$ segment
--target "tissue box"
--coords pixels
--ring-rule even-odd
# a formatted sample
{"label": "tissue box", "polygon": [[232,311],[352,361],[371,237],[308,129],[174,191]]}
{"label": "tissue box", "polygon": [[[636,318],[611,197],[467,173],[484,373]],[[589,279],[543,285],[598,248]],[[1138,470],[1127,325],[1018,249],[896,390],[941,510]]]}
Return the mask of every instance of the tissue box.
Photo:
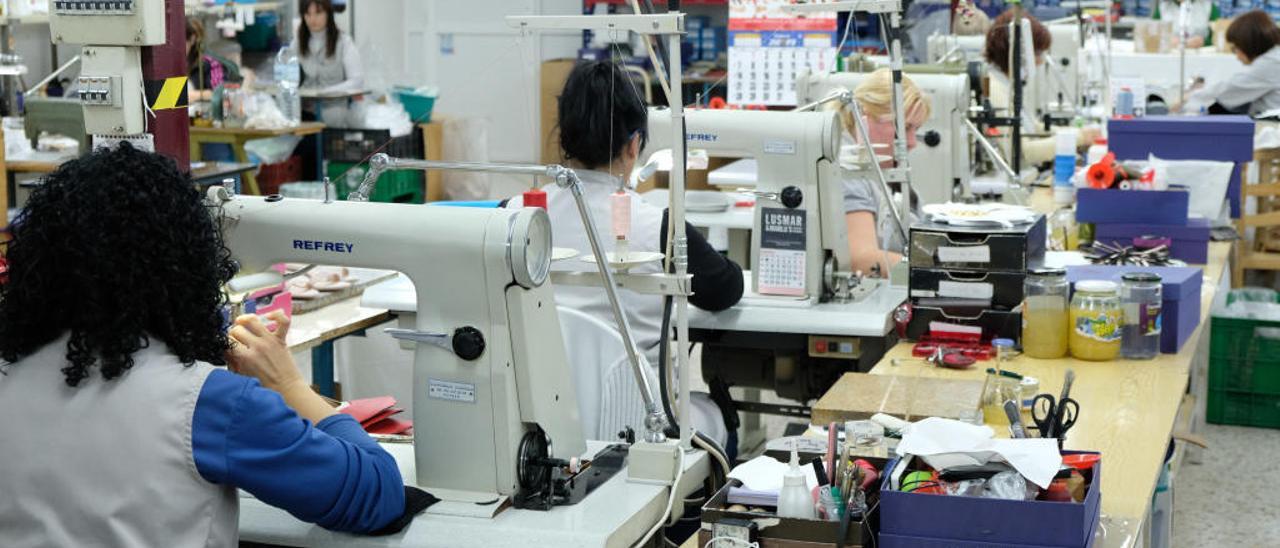
{"label": "tissue box", "polygon": [[1162,314],[1161,353],[1177,353],[1198,326],[1200,318],[1203,271],[1195,267],[1150,267],[1099,265],[1068,266],[1068,280],[1073,283],[1080,280],[1111,280],[1119,283],[1123,274],[1131,272],[1148,272],[1160,275],[1162,279]]}
{"label": "tissue box", "polygon": [[[1077,503],[1038,501],[1017,501],[894,491],[890,488],[891,474],[887,472],[881,491],[879,547],[884,548],[1002,548],[1010,546],[1076,548],[1093,546],[1100,515],[1101,461],[1094,466],[1084,501]],[[891,462],[886,470],[892,470],[895,463]]]}
{"label": "tissue box", "polygon": [[978,271],[1003,271],[1022,272],[1040,266],[1043,262],[1046,244],[1046,219],[1041,214],[1034,223],[1007,228],[991,227],[969,227],[925,222],[912,224],[910,231],[910,267],[915,268],[939,268]]}
{"label": "tissue box", "polygon": [[1207,264],[1208,244],[1210,240],[1210,223],[1208,219],[1198,218],[1191,218],[1183,225],[1156,225],[1098,223],[1095,227],[1095,240],[1110,245],[1114,242],[1127,246],[1132,245],[1133,238],[1146,235],[1158,235],[1170,238],[1173,242],[1170,251],[1172,257],[1192,264]]}
{"label": "tissue box", "polygon": [[1234,162],[1238,165],[1233,171],[1227,194],[1233,218],[1239,218],[1241,166],[1253,160],[1255,124],[1249,116],[1148,116],[1127,120],[1112,119],[1108,122],[1109,148],[1119,160],[1146,160],[1151,155],[1170,160],[1205,160]]}
{"label": "tissue box", "polygon": [[1078,222],[1124,224],[1184,225],[1188,222],[1190,193],[1184,190],[1150,191],[1127,191],[1112,189],[1099,189],[1085,188],[1077,190],[1077,205],[1076,218]]}

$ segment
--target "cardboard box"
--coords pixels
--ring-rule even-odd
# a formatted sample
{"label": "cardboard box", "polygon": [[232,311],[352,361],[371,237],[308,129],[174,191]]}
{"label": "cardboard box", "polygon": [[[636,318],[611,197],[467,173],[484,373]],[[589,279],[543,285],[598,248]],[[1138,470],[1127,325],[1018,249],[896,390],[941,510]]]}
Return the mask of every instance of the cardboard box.
{"label": "cardboard box", "polygon": [[[1002,548],[1009,546],[1076,548],[1092,546],[1100,515],[1101,461],[1093,467],[1085,499],[1081,502],[1018,501],[894,491],[890,489],[891,474],[887,473],[881,488],[880,543],[881,548],[924,547]],[[888,470],[896,463],[890,462]]]}
{"label": "cardboard box", "polygon": [[1199,324],[1201,305],[1201,289],[1203,282],[1203,270],[1197,267],[1151,267],[1104,265],[1067,266],[1068,280],[1073,283],[1082,280],[1109,280],[1120,283],[1123,274],[1133,272],[1149,272],[1162,277],[1161,353],[1177,353]]}
{"label": "cardboard box", "polygon": [[1041,214],[1034,223],[1010,228],[975,227],[957,226],[925,222],[912,224],[910,231],[910,267],[915,268],[937,268],[974,271],[999,271],[1022,272],[1040,266],[1043,262],[1046,244],[1046,219]]}
{"label": "cardboard box", "polygon": [[944,379],[890,375],[874,375],[863,373],[845,373],[812,408],[812,424],[868,419],[878,412],[913,421],[928,417],[959,418],[962,414],[979,408],[984,382],[979,380]]}
{"label": "cardboard box", "polygon": [[1237,166],[1232,174],[1227,193],[1233,219],[1240,217],[1241,166],[1253,160],[1255,124],[1249,116],[1224,116],[1148,116],[1127,120],[1113,119],[1108,122],[1109,149],[1116,154],[1117,160],[1147,160],[1150,154],[1168,160],[1206,160],[1235,162]]}
{"label": "cardboard box", "polygon": [[[730,511],[727,499],[730,488],[742,486],[738,480],[731,480],[704,505],[701,520],[698,545],[702,546],[711,540],[714,524],[730,519],[757,522],[760,548],[821,548],[834,547],[839,534],[840,522],[816,519],[778,518],[771,506],[766,512]],[[847,547],[875,546],[871,537],[878,517],[878,486],[873,486],[874,492],[868,492],[868,506],[872,509],[865,521],[851,521],[844,537],[843,545]],[[804,466],[808,466],[811,458],[800,458]],[[882,467],[886,462],[872,460],[872,464]]]}
{"label": "cardboard box", "polygon": [[1171,257],[1192,264],[1206,264],[1208,256],[1208,244],[1210,240],[1210,220],[1200,218],[1191,218],[1183,225],[1163,225],[1098,223],[1095,227],[1095,240],[1110,245],[1117,243],[1124,246],[1131,246],[1134,238],[1146,235],[1156,235],[1168,237],[1173,241],[1170,250]]}
{"label": "cardboard box", "polygon": [[1077,203],[1076,218],[1078,222],[1121,224],[1141,224],[1171,226],[1184,226],[1188,223],[1190,193],[1182,189],[1162,191],[1131,191],[1112,189],[1087,189],[1077,189]]}
{"label": "cardboard box", "polygon": [[541,164],[559,164],[563,162],[563,158],[559,145],[558,122],[558,98],[570,73],[577,62],[577,59],[555,59],[542,62],[540,77],[540,96]]}

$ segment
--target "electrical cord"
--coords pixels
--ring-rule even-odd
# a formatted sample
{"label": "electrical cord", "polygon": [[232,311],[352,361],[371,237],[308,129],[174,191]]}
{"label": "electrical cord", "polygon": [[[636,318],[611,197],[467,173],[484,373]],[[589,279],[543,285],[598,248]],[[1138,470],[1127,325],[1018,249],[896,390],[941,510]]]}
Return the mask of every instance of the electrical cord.
{"label": "electrical cord", "polygon": [[[679,427],[673,412],[671,403],[674,399],[671,394],[672,388],[670,381],[669,338],[671,309],[673,300],[671,296],[665,296],[663,310],[661,331],[663,335],[659,347],[659,380],[662,406],[669,425],[667,433],[668,437],[679,437]],[[721,473],[715,485],[723,484],[725,479],[732,468],[725,450],[714,440],[695,429],[693,433],[693,442],[713,456],[719,465]]]}
{"label": "electrical cord", "polygon": [[684,473],[684,450],[677,449],[678,460],[676,474],[670,486],[670,492],[665,509],[658,520],[638,542],[633,545],[633,548],[638,548],[644,545],[652,538],[655,533],[664,528],[668,521],[668,517],[673,507],[679,489],[679,485]]}

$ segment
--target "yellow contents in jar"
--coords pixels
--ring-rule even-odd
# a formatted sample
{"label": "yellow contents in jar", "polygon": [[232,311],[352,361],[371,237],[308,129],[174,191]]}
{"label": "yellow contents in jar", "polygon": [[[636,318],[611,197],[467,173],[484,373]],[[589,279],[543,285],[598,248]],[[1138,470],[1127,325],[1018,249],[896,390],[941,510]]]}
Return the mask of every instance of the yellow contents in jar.
{"label": "yellow contents in jar", "polygon": [[1023,328],[1022,339],[1023,353],[1028,357],[1040,359],[1052,359],[1066,356],[1068,348],[1068,315],[1065,298],[1061,296],[1048,295],[1046,296],[1031,296],[1026,299],[1023,315]]}
{"label": "yellow contents in jar", "polygon": [[1070,312],[1071,331],[1069,344],[1072,356],[1080,359],[1094,361],[1106,361],[1115,359],[1119,353],[1121,345],[1121,334],[1122,312],[1118,309],[1088,310],[1073,306]]}

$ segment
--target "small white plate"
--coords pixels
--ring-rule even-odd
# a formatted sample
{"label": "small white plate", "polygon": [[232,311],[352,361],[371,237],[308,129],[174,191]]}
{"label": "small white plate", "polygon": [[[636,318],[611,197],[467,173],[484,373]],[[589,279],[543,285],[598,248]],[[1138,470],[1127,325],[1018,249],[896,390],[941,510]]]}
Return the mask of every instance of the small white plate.
{"label": "small white plate", "polygon": [[[663,254],[655,252],[628,252],[623,260],[618,259],[612,251],[605,254],[610,267],[619,270],[624,270],[656,261],[660,261],[664,258]],[[596,262],[594,255],[585,255],[580,259],[584,262],[595,264]]]}
{"label": "small white plate", "polygon": [[579,253],[576,249],[570,248],[554,247],[552,253],[551,261],[555,262],[567,260],[577,257]]}

